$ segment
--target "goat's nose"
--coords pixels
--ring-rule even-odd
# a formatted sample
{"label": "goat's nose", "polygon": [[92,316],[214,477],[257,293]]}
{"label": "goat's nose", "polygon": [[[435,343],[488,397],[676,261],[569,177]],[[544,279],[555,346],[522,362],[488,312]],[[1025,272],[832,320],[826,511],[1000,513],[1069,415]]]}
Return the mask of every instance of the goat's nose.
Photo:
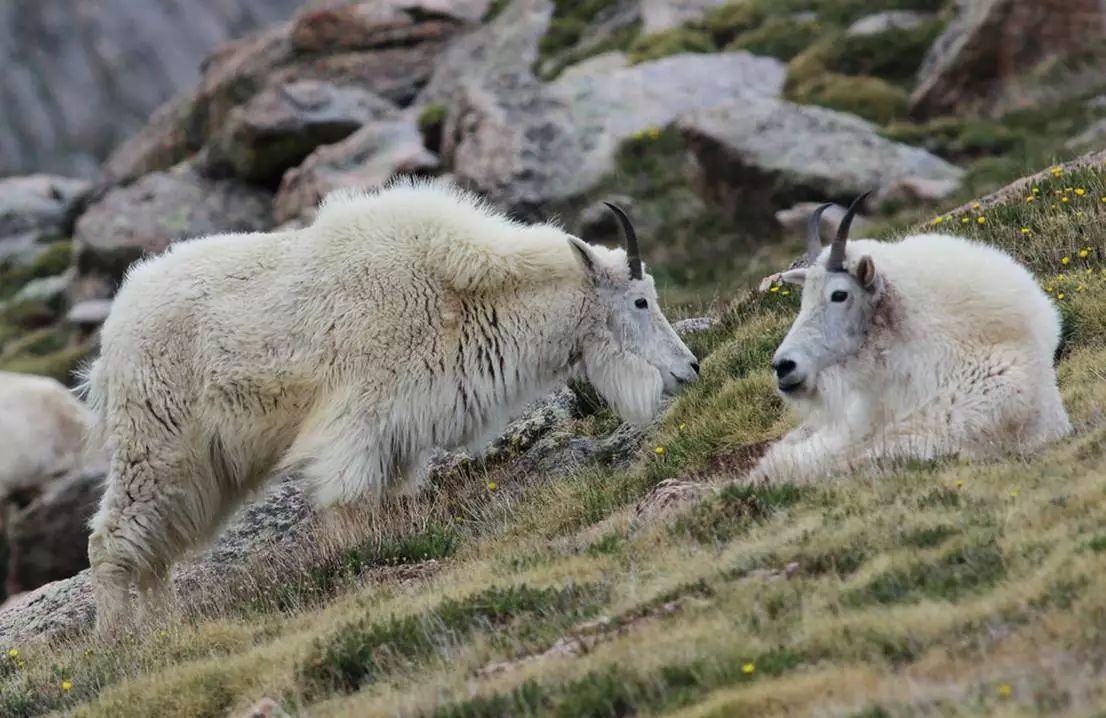
{"label": "goat's nose", "polygon": [[772,366],[776,374],[778,379],[782,379],[795,370],[797,364],[793,361],[788,359],[783,359],[773,363]]}
{"label": "goat's nose", "polygon": [[690,364],[691,367],[697,375],[700,373],[700,366],[698,362],[694,361]]}

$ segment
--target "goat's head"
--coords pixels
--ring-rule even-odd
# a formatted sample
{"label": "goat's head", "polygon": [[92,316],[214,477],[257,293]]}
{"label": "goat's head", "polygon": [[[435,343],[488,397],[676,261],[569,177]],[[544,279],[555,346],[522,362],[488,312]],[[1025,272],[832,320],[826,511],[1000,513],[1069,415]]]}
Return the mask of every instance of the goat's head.
{"label": "goat's head", "polygon": [[604,315],[598,326],[585,341],[582,347],[584,369],[588,379],[621,416],[631,421],[645,423],[652,419],[658,411],[662,394],[675,394],[683,385],[697,380],[699,365],[696,358],[675,332],[660,308],[653,279],[644,269],[635,230],[625,212],[613,204],[606,203],[616,216],[623,230],[626,245],[625,262],[612,267],[606,256],[601,256],[588,244],[572,236],[569,240],[596,296],[596,304]]}
{"label": "goat's head", "polygon": [[816,210],[808,224],[808,256],[810,266],[785,272],[781,277],[783,281],[803,286],[800,313],[774,356],[772,366],[776,373],[778,388],[785,397],[799,399],[815,391],[819,371],[842,362],[859,351],[865,339],[884,291],[884,284],[870,256],[865,255],[853,260],[847,260],[845,250],[850,226],[857,209],[869,193],[865,193],[855,199],[841,221],[824,263],[818,261],[823,253],[820,236],[821,213],[831,205],[823,205]]}

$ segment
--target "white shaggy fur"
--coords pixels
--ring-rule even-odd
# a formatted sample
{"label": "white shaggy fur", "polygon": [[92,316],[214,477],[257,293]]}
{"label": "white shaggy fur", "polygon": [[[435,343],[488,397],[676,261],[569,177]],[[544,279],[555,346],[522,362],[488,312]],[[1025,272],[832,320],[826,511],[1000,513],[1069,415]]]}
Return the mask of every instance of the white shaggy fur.
{"label": "white shaggy fur", "polygon": [[63,477],[79,467],[86,461],[84,446],[85,435],[93,424],[94,416],[63,384],[51,378],[18,373],[0,372],[0,503],[17,493],[38,493],[51,481]]}
{"label": "white shaggy fur", "polygon": [[[998,249],[954,236],[924,233],[892,244],[860,239],[846,245],[845,273],[826,270],[827,247],[812,267],[785,272],[783,280],[803,284],[802,310],[773,360],[778,374],[788,371],[780,362],[793,362],[794,370],[780,378],[781,392],[802,417],[802,425],[772,447],[752,473],[752,479],[802,479],[849,470],[886,458],[984,457],[1010,451],[1028,451],[1068,433],[1072,429],[1058,391],[1053,362],[1060,335],[1059,313],[1026,269]],[[847,292],[848,300],[833,302],[833,292]]]}
{"label": "white shaggy fur", "polygon": [[178,244],[130,270],[102,332],[102,354],[88,372],[88,394],[114,452],[106,495],[94,520],[89,547],[100,628],[117,626],[126,610],[129,583],[164,600],[169,565],[184,550],[212,537],[247,494],[277,472],[299,468],[310,482],[319,505],[378,498],[384,490],[416,491],[422,454],[433,446],[481,446],[520,409],[574,374],[587,377],[624,417],[644,423],[656,414],[662,393],[694,379],[699,366],[658,309],[652,279],[631,280],[625,252],[590,246],[550,225],[523,226],[498,214],[474,198],[441,183],[402,182],[374,194],[340,193],[326,199],[313,226],[298,231],[211,236]]}

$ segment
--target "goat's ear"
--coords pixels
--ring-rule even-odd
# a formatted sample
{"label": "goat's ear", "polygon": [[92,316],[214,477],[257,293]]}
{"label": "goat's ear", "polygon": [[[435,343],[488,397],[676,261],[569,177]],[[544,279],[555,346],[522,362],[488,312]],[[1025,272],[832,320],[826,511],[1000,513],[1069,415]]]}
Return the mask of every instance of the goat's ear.
{"label": "goat's ear", "polygon": [[786,271],[779,276],[780,280],[786,283],[798,285],[804,285],[807,274],[807,269],[802,268]]}
{"label": "goat's ear", "polygon": [[573,236],[569,236],[568,240],[574,254],[591,283],[596,286],[602,283],[602,276],[599,263],[590,246],[582,240]]}
{"label": "goat's ear", "polygon": [[873,259],[869,255],[865,255],[860,258],[855,270],[855,277],[860,285],[867,290],[872,290],[876,284],[877,274]]}

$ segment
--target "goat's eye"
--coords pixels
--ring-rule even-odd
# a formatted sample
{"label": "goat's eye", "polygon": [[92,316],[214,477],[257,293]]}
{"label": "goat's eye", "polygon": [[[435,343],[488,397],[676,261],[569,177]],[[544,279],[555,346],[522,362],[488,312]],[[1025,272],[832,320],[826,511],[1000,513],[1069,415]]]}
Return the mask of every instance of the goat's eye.
{"label": "goat's eye", "polygon": [[831,295],[831,301],[838,303],[843,302],[847,299],[848,295],[847,291],[841,290],[836,290]]}
{"label": "goat's eye", "polygon": [[640,309],[644,309],[648,307],[648,301],[644,298],[637,298],[634,303],[636,307]]}

